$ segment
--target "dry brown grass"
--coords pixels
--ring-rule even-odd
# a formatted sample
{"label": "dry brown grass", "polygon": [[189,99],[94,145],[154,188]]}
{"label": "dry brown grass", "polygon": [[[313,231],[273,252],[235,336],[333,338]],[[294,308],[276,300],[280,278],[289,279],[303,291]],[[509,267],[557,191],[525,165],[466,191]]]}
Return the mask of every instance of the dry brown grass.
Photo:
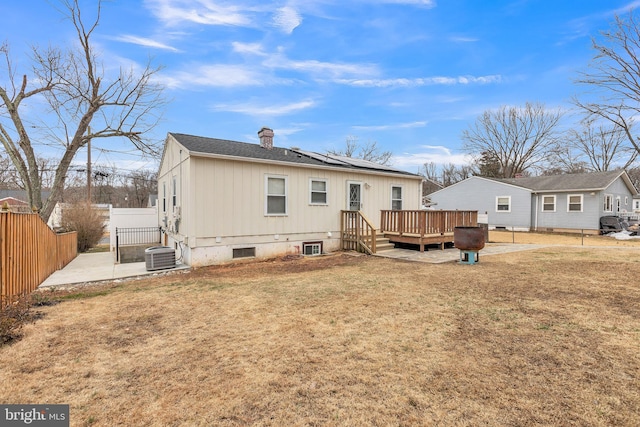
{"label": "dry brown grass", "polygon": [[634,238],[627,240],[616,240],[615,238],[605,235],[582,235],[579,233],[549,233],[521,232],[501,231],[491,230],[489,233],[489,241],[497,243],[537,244],[563,245],[590,246],[629,247],[640,248],[640,238]]}
{"label": "dry brown grass", "polygon": [[640,284],[640,249],[554,248],[483,257],[480,265],[435,265],[344,255],[199,269],[189,273],[112,285],[87,296],[42,309],[45,318],[25,326],[23,340],[0,350],[0,402],[70,403],[72,425],[261,425],[265,426],[326,425],[602,425],[637,425],[640,408]]}

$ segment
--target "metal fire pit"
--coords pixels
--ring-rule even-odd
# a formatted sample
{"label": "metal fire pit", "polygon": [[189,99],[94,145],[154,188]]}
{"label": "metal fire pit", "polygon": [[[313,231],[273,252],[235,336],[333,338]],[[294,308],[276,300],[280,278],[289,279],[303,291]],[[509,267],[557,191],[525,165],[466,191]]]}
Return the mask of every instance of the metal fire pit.
{"label": "metal fire pit", "polygon": [[478,251],[484,248],[485,244],[485,240],[484,229],[480,227],[454,227],[454,246],[460,250],[460,263],[473,264],[479,262],[479,255]]}

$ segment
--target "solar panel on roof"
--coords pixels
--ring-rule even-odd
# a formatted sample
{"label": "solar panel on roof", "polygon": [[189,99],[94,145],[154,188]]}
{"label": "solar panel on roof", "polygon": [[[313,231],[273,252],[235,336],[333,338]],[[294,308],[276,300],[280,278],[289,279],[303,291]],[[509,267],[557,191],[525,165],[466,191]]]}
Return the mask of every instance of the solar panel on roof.
{"label": "solar panel on roof", "polygon": [[348,163],[333,158],[328,155],[311,152],[298,149],[294,149],[296,150],[291,150],[301,154],[320,161],[330,164],[344,166],[348,164]]}
{"label": "solar panel on roof", "polygon": [[365,160],[351,157],[339,156],[329,154],[328,156],[335,159],[339,160],[356,167],[373,169],[386,171],[399,172],[404,172],[397,169],[392,168],[392,167]]}

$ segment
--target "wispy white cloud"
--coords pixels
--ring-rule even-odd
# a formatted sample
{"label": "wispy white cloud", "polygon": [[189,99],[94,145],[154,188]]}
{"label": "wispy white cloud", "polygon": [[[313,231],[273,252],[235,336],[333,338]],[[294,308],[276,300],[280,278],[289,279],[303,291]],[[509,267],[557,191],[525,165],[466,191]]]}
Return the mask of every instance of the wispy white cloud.
{"label": "wispy white cloud", "polygon": [[405,78],[387,79],[339,79],[335,82],[347,85],[359,87],[414,87],[434,85],[458,85],[481,84],[488,84],[501,83],[504,78],[500,75],[490,75],[486,76],[462,76],[454,77],[438,76],[434,77],[409,79]]}
{"label": "wispy white cloud", "polygon": [[261,56],[266,56],[267,54],[263,49],[262,44],[258,43],[252,43],[232,42],[232,47],[234,52],[245,54],[251,54]]}
{"label": "wispy white cloud", "polygon": [[295,28],[301,24],[303,19],[297,9],[290,5],[276,8],[274,4],[267,2],[263,3],[250,1],[237,1],[233,2],[216,0],[146,0],[146,5],[159,20],[167,26],[174,27],[188,23],[217,26],[234,26],[252,28],[266,28],[263,24],[264,20],[271,16],[272,26],[287,34],[291,34]]}
{"label": "wispy white cloud", "polygon": [[438,146],[424,145],[417,148],[421,151],[414,153],[405,153],[393,156],[392,159],[394,166],[410,169],[422,167],[425,163],[432,162],[441,165],[451,163],[457,165],[466,165],[471,162],[471,158],[467,154],[453,153],[449,148],[442,146]]}
{"label": "wispy white cloud", "polygon": [[384,125],[380,125],[362,126],[357,125],[351,127],[354,129],[361,130],[376,131],[380,131],[400,129],[413,128],[423,127],[427,125],[427,121],[417,121],[413,122],[403,123]]}
{"label": "wispy white cloud", "polygon": [[317,105],[316,101],[309,99],[301,101],[287,104],[282,104],[278,105],[274,104],[260,104],[254,101],[245,103],[227,104],[217,104],[212,107],[214,111],[232,112],[254,116],[276,116],[285,115],[307,109],[311,108]]}
{"label": "wispy white cloud", "polygon": [[135,36],[133,35],[120,35],[122,36],[113,37],[113,39],[119,41],[138,45],[148,47],[176,52],[180,52],[178,49],[168,45],[149,38]]}
{"label": "wispy white cloud", "polygon": [[326,62],[315,60],[292,60],[287,58],[281,54],[271,56],[268,60],[263,62],[263,65],[271,68],[302,72],[329,78],[336,79],[345,76],[373,76],[379,73],[378,69],[375,65],[371,64],[343,63]]}
{"label": "wispy white cloud", "polygon": [[230,65],[221,64],[217,65],[203,65],[195,67],[191,67],[188,71],[180,71],[175,73],[162,75],[159,79],[168,87],[172,89],[183,88],[208,87],[225,87],[258,86],[275,83],[283,84],[287,82],[285,79],[271,79],[259,72],[251,68],[240,65]]}
{"label": "wispy white cloud", "polygon": [[630,9],[636,9],[640,7],[640,0],[634,0],[623,6],[617,9],[614,10],[609,14],[614,15],[620,15],[626,13],[628,13]]}
{"label": "wispy white cloud", "polygon": [[212,0],[146,0],[146,5],[158,19],[168,26],[176,26],[181,25],[184,21],[205,25],[242,26],[246,27],[251,25],[251,19],[246,10],[234,5],[224,5]]}
{"label": "wispy white cloud", "polygon": [[479,41],[479,39],[477,38],[465,36],[451,36],[450,39],[451,41],[459,43],[471,43]]}
{"label": "wispy white cloud", "polygon": [[378,3],[396,4],[409,5],[420,6],[430,8],[436,7],[436,0],[378,0]]}
{"label": "wispy white cloud", "polygon": [[302,18],[298,12],[293,8],[289,6],[284,6],[286,7],[279,8],[274,15],[273,20],[275,26],[287,34],[291,34],[295,28],[299,26],[302,22]]}

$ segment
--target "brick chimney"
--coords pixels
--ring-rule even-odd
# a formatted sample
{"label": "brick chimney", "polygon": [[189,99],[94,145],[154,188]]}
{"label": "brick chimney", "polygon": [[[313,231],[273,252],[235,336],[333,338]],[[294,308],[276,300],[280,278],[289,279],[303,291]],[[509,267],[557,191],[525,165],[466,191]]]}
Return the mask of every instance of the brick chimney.
{"label": "brick chimney", "polygon": [[272,129],[265,127],[263,127],[258,133],[258,134],[260,141],[260,146],[263,148],[270,150],[273,148],[273,139],[274,133]]}

